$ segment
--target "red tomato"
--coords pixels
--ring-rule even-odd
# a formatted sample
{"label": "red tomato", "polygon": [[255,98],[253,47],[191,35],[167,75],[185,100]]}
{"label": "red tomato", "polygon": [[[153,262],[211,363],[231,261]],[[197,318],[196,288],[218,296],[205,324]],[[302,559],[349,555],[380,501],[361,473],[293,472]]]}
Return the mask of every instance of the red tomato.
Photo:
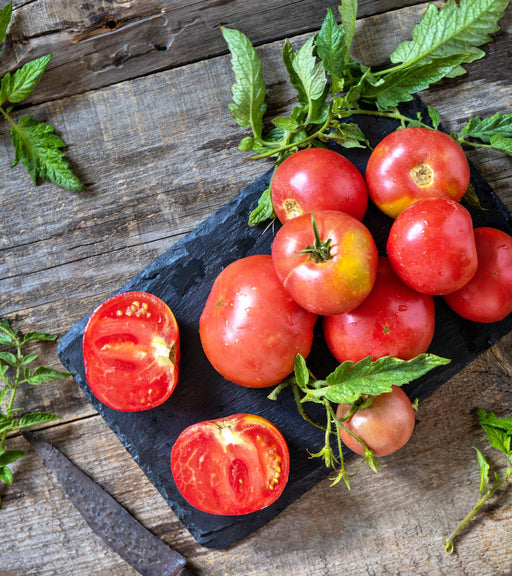
{"label": "red tomato", "polygon": [[[406,444],[412,435],[415,424],[415,412],[409,399],[401,387],[393,386],[393,392],[384,393],[374,397],[370,406],[356,411],[349,419],[343,422],[345,426],[363,440],[369,449],[378,457],[385,456],[393,453]],[[364,454],[364,450],[360,442],[344,430],[341,430],[340,435],[343,442],[349,449],[358,454]],[[336,415],[339,419],[345,417],[350,413],[351,405],[339,404]]]}
{"label": "red tomato", "polygon": [[367,164],[366,179],[371,200],[385,213],[394,218],[405,208],[419,199],[442,196],[459,201],[467,190],[470,178],[470,170],[468,161],[462,148],[452,137],[440,131],[421,127],[412,127],[398,130],[385,137],[374,149]]}
{"label": "red tomato", "polygon": [[368,192],[365,180],[355,165],[339,153],[329,149],[317,148],[310,148],[298,151],[284,160],[277,168],[272,178],[271,189],[274,210],[279,220],[283,223],[287,220],[302,214],[325,209],[343,211],[360,220],[364,217],[368,202]]}
{"label": "red tomato", "polygon": [[388,236],[387,249],[389,260],[396,273],[405,284],[420,292],[435,295],[443,295],[457,290],[469,281],[476,271],[478,262],[471,216],[467,209],[457,202],[443,197],[420,200],[408,207],[395,219]]}
{"label": "red tomato", "polygon": [[[319,211],[314,213],[319,239],[316,238],[311,214],[305,214],[285,222],[275,235],[272,248],[272,257],[277,274],[287,291],[297,303],[310,312],[321,315],[339,314],[353,309],[365,299],[372,289],[377,272],[378,254],[375,242],[369,231],[362,223],[346,213],[335,211]],[[322,255],[305,251],[319,244],[319,240],[326,245]]]}
{"label": "red tomato", "polygon": [[502,320],[512,312],[512,237],[501,230],[488,227],[481,227],[474,230],[478,260],[478,268],[472,279],[459,290],[444,297],[445,301],[456,313],[465,318],[475,322],[488,323]]}
{"label": "red tomato", "polygon": [[413,290],[404,284],[393,271],[386,257],[380,257],[376,281],[370,295],[354,310],[341,314],[324,318],[323,323],[324,336],[329,349],[340,363],[349,360],[356,362],[370,355],[375,360],[384,356],[392,356],[407,360],[427,351],[433,337],[435,322],[435,309],[433,297]]}
{"label": "red tomato", "polygon": [[305,357],[309,354],[313,339],[313,328],[316,321],[316,316],[302,309],[286,292],[276,275],[270,255],[256,255],[239,259],[223,269],[214,282],[200,318],[200,338],[205,353],[212,366],[226,379],[243,386],[252,387],[266,387],[279,383],[294,370],[294,358],[298,352]]}
{"label": "red tomato", "polygon": [[180,346],[178,326],[175,318],[168,306],[154,295],[142,292],[125,292],[109,298],[94,311],[87,322],[83,339],[83,352],[86,377],[91,390],[99,400],[111,408],[123,411],[138,411],[152,408],[161,404],[170,397],[178,381],[178,366],[180,354]]}
{"label": "red tomato", "polygon": [[171,453],[171,469],[178,490],[191,505],[207,513],[227,515],[237,515],[251,513],[268,506],[278,499],[285,487],[289,473],[289,453],[286,441],[276,426],[260,416],[248,414],[237,414],[230,417],[196,423],[185,429],[176,440]]}

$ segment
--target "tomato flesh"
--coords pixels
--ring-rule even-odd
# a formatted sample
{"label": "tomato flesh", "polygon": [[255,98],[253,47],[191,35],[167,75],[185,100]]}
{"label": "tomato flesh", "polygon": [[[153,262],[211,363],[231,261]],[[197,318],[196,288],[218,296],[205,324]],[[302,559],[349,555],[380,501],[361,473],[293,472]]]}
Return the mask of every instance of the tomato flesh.
{"label": "tomato flesh", "polygon": [[84,331],[83,350],[86,379],[93,394],[103,403],[113,409],[123,411],[138,411],[153,408],[161,404],[168,399],[174,390],[178,380],[178,369],[180,353],[179,331],[176,319],[167,305],[154,295],[142,292],[125,292],[109,298],[94,311],[88,321]]}
{"label": "tomato flesh", "polygon": [[368,192],[365,180],[355,165],[342,155],[332,150],[315,147],[301,150],[286,158],[276,169],[272,179],[271,190],[273,207],[278,218],[282,223],[297,216],[320,210],[335,210],[345,212],[359,220],[364,217],[368,202]]}
{"label": "tomato flesh", "polygon": [[459,202],[469,186],[470,172],[468,160],[461,146],[449,135],[440,131],[422,127],[410,127],[392,132],[379,142],[370,155],[365,174],[370,197],[374,204],[392,218],[396,218],[399,213],[419,199],[443,196]]}
{"label": "tomato flesh", "polygon": [[343,314],[325,317],[323,321],[323,331],[327,346],[340,363],[349,360],[356,362],[371,355],[373,360],[387,355],[407,360],[427,351],[434,335],[435,319],[435,308],[433,296],[420,293],[406,286],[394,273],[386,257],[380,256],[376,282],[370,294],[357,308]]}
{"label": "tomato flesh", "polygon": [[[368,448],[378,457],[390,455],[405,445],[413,434],[415,423],[415,412],[409,399],[401,387],[393,386],[392,392],[384,393],[374,397],[369,407],[357,410],[349,419],[342,423],[365,442]],[[364,449],[360,442],[342,428],[340,435],[343,442],[348,448],[357,454],[364,454]],[[338,418],[345,418],[349,413],[352,406],[345,404],[339,404],[336,414]]]}
{"label": "tomato flesh", "polygon": [[171,470],[178,490],[191,505],[205,512],[220,515],[234,515],[247,514],[267,507],[279,498],[287,483],[289,472],[289,452],[286,441],[278,428],[265,418],[249,414],[236,414],[229,417],[195,423],[184,430],[174,444],[171,455]]}

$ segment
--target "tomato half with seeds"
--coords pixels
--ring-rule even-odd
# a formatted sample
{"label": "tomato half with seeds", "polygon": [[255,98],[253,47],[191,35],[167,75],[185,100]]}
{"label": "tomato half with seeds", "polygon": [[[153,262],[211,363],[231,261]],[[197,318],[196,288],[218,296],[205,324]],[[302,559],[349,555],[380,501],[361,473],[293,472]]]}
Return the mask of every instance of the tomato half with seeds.
{"label": "tomato half with seeds", "polygon": [[287,444],[280,430],[266,418],[250,414],[236,414],[229,417],[195,423],[184,430],[174,444],[171,455],[171,470],[178,490],[191,505],[204,512],[220,515],[238,515],[252,513],[268,506],[278,499],[287,484],[290,458]]}
{"label": "tomato half with seeds", "polygon": [[365,174],[370,198],[377,207],[393,218],[408,206],[419,199],[443,196],[459,202],[467,190],[470,179],[470,170],[468,160],[461,146],[449,135],[440,131],[422,127],[409,127],[392,132],[379,142],[370,155]]}
{"label": "tomato half with seeds", "polygon": [[93,394],[103,403],[111,408],[121,411],[138,411],[153,408],[165,402],[173,392],[178,381],[178,369],[180,354],[179,330],[177,322],[172,312],[165,302],[150,293],[133,291],[117,294],[108,299],[93,312],[86,325],[83,338],[83,353],[86,379]]}
{"label": "tomato half with seeds", "polygon": [[349,360],[357,362],[368,356],[375,360],[384,356],[391,356],[407,360],[427,351],[434,335],[435,319],[435,304],[432,296],[420,293],[406,286],[395,274],[387,258],[381,255],[375,284],[368,297],[355,309],[346,313],[323,318],[323,331],[328,348],[340,363]]}
{"label": "tomato half with seeds", "polygon": [[331,210],[324,210],[296,217],[285,222],[275,235],[272,247],[272,258],[277,275],[292,298],[305,309],[319,315],[328,315],[344,313],[355,308],[367,297],[374,285],[378,263],[378,252],[374,239],[366,226],[353,217],[345,213]]}
{"label": "tomato half with seeds", "polygon": [[272,203],[278,219],[283,223],[287,220],[303,214],[325,209],[343,211],[360,220],[364,218],[368,202],[368,192],[366,182],[356,166],[342,155],[333,150],[322,148],[307,148],[299,151],[288,157],[277,167],[273,176],[271,185]]}
{"label": "tomato half with seeds", "polygon": [[512,237],[503,231],[490,227],[479,227],[474,230],[478,259],[478,267],[476,272],[469,282],[457,291],[444,297],[447,304],[459,315],[474,322],[487,323],[496,322],[502,320],[512,312]]}
{"label": "tomato half with seeds", "polygon": [[300,307],[284,289],[276,274],[270,255],[252,255],[234,261],[221,271],[214,282],[200,317],[199,330],[203,349],[212,366],[227,380],[243,386],[256,388],[272,386],[279,383],[293,371],[295,357],[299,353],[305,357],[309,354],[313,340],[313,330],[317,317]]}

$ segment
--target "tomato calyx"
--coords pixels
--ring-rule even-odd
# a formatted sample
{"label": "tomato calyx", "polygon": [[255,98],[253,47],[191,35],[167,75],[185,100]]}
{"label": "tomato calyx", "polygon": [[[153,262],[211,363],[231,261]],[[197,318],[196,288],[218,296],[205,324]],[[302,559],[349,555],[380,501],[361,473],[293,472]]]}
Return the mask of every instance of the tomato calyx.
{"label": "tomato calyx", "polygon": [[309,260],[315,263],[320,263],[328,261],[332,258],[331,252],[332,244],[332,240],[330,237],[325,241],[321,239],[316,221],[313,213],[311,213],[312,227],[313,227],[315,242],[313,246],[309,245],[303,250],[298,253],[303,254],[308,254]]}

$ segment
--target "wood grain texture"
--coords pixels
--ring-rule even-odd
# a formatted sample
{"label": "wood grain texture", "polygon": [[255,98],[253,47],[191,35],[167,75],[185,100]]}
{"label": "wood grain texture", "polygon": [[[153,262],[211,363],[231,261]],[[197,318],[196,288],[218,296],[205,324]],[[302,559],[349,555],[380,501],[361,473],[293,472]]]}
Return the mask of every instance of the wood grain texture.
{"label": "wood grain texture", "polygon": [[[157,1],[76,3],[36,1],[15,3],[14,39],[7,42],[2,62],[17,63],[50,50],[55,54],[52,66],[26,112],[54,124],[69,146],[68,155],[88,189],[85,193],[70,193],[47,183],[35,188],[21,166],[11,170],[12,153],[6,125],[0,125],[0,315],[10,318],[17,327],[61,333],[271,166],[250,161],[236,146],[245,133],[234,123],[227,109],[233,73],[215,27],[221,21],[242,29],[255,40],[263,60],[271,113],[278,114],[294,105],[280,57],[284,35],[299,44],[310,36],[301,34],[318,26],[329,3],[301,2],[161,2]],[[512,493],[491,504],[460,541],[457,556],[445,556],[443,539],[478,496],[478,473],[472,446],[485,447],[483,433],[476,427],[473,411],[478,407],[509,415],[512,408],[512,338],[508,335],[423,403],[412,442],[387,460],[381,475],[361,469],[351,492],[322,482],[262,530],[224,551],[211,551],[197,545],[100,417],[96,414],[71,379],[21,391],[18,402],[28,410],[45,410],[62,415],[62,421],[46,428],[44,434],[101,484],[153,532],[188,557],[201,576],[256,576],[420,575],[503,576],[512,569]],[[131,576],[135,573],[98,540],[65,498],[52,476],[33,452],[14,465],[15,482],[12,487],[1,486],[0,533],[0,574],[12,576],[71,574],[78,576]],[[509,8],[486,58],[469,66],[467,75],[424,92],[422,99],[439,110],[446,130],[458,130],[470,115],[484,116],[512,108],[511,12]],[[380,64],[420,17],[423,4],[368,0],[363,7],[353,51],[368,64]],[[512,209],[512,161],[495,152],[471,150],[467,154],[505,203]],[[170,49],[145,51],[149,46],[170,41],[161,9],[170,10],[180,31],[200,13],[201,18]],[[55,345],[33,345],[42,362],[60,368]],[[114,51],[128,45],[134,56],[115,62]],[[104,62],[94,71],[88,68],[95,53]],[[10,447],[29,447],[18,435]]]}

